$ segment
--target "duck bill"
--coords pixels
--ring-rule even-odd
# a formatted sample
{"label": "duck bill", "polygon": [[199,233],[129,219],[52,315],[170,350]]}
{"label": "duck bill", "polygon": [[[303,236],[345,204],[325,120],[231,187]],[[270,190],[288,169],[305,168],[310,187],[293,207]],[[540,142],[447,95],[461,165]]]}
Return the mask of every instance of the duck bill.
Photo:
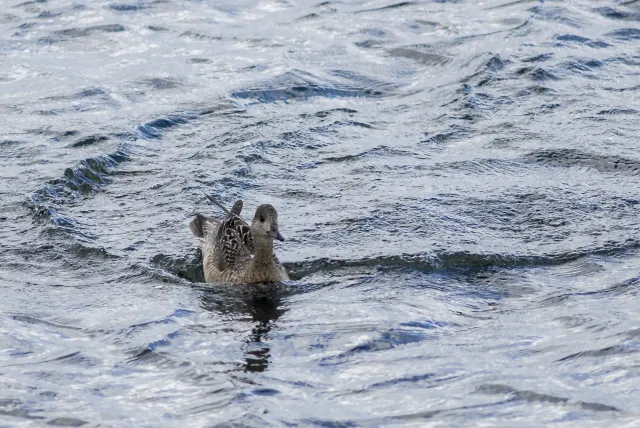
{"label": "duck bill", "polygon": [[280,241],[285,241],[285,239],[279,231],[278,230],[276,237],[274,238]]}

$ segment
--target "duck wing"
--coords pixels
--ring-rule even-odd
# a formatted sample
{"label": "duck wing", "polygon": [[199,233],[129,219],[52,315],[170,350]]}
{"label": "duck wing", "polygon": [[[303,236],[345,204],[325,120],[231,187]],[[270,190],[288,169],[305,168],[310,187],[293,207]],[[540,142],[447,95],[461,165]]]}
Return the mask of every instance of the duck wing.
{"label": "duck wing", "polygon": [[[228,214],[226,218],[218,229],[217,241],[221,249],[217,261],[217,266],[220,271],[233,267],[250,259],[254,251],[253,241],[250,226],[239,216],[243,205],[243,201],[239,200],[233,206],[231,210],[224,209]],[[220,203],[220,207],[224,208]]]}
{"label": "duck wing", "polygon": [[[222,250],[221,255],[218,261],[219,268],[222,272],[225,269],[233,269],[236,267],[248,262],[252,258],[251,254],[245,245],[242,238],[235,229],[230,228],[225,230],[221,243]],[[223,265],[223,269],[220,269],[221,263]]]}

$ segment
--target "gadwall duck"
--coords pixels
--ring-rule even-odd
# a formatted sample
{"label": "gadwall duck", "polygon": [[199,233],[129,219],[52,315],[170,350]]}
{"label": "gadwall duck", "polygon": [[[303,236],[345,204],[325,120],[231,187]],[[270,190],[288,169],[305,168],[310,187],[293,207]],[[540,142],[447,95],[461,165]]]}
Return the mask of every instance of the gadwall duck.
{"label": "gadwall duck", "polygon": [[189,226],[194,235],[202,240],[203,268],[206,282],[252,283],[281,281],[289,279],[286,271],[273,252],[273,239],[285,241],[278,228],[278,217],[277,212],[273,206],[268,204],[261,205],[257,208],[250,226],[239,216],[244,202],[238,200],[230,211],[208,194],[204,194],[208,199],[223,210],[227,217],[221,220],[212,217],[208,217],[198,213]]}

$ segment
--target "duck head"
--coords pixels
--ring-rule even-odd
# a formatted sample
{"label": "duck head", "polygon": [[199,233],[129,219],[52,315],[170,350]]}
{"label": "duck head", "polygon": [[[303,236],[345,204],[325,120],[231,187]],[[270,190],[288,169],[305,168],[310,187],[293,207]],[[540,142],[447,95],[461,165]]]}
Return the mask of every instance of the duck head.
{"label": "duck head", "polygon": [[285,240],[283,236],[280,234],[278,224],[278,216],[277,212],[273,206],[269,204],[264,204],[257,207],[251,226],[252,236],[256,239],[264,238],[277,239],[281,241]]}

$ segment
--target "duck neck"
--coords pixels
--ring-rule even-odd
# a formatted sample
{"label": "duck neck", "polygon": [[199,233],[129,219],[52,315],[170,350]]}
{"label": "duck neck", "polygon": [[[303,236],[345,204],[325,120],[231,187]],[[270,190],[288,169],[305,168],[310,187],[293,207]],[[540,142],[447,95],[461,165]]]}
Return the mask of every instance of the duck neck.
{"label": "duck neck", "polygon": [[273,262],[273,238],[267,237],[262,237],[254,240],[254,245],[255,253],[254,264],[258,266],[270,266]]}

